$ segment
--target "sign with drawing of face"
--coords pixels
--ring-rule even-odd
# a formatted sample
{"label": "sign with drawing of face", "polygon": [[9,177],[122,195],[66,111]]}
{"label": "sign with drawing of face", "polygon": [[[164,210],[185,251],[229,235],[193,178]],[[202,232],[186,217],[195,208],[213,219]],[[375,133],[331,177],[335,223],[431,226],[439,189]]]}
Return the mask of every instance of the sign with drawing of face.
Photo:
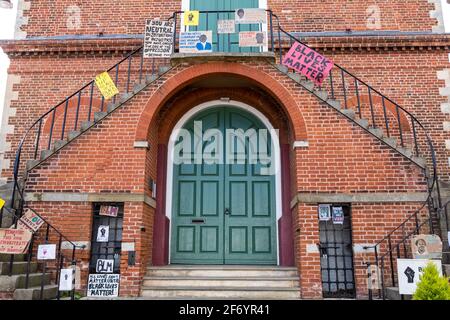
{"label": "sign with drawing of face", "polygon": [[109,240],[109,226],[101,225],[100,225],[98,229],[97,236],[97,242],[108,242]]}
{"label": "sign with drawing of face", "polygon": [[411,238],[411,246],[412,254],[414,259],[442,259],[442,242],[438,235],[431,235],[423,234],[421,235],[416,235]]}
{"label": "sign with drawing of face", "polygon": [[96,268],[96,272],[99,273],[113,273],[114,267],[114,260],[112,259],[98,259],[97,261]]}
{"label": "sign with drawing of face", "polygon": [[258,31],[250,31],[246,32],[240,32],[239,35],[239,46],[242,47],[256,47],[267,46],[267,34],[266,32]]}
{"label": "sign with drawing of face", "polygon": [[319,213],[319,221],[327,221],[331,220],[331,205],[321,204],[318,209]]}
{"label": "sign with drawing of face", "polygon": [[253,8],[240,8],[235,11],[235,22],[238,24],[263,24],[267,23],[267,15],[265,9]]}
{"label": "sign with drawing of face", "polygon": [[180,32],[179,49],[180,53],[209,53],[213,51],[212,42],[212,31],[193,31],[189,32]]}

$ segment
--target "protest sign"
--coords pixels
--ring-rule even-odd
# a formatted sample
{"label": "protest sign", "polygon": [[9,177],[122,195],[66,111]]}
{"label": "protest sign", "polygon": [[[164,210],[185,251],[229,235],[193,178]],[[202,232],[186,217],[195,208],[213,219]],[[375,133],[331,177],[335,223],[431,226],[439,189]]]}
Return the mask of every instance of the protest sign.
{"label": "protest sign", "polygon": [[327,221],[331,220],[331,206],[329,205],[325,205],[321,204],[323,205],[319,205],[319,221]]}
{"label": "protest sign", "polygon": [[165,58],[170,57],[173,51],[173,45],[174,21],[168,21],[152,20],[148,19],[146,24],[144,40],[144,45],[143,52],[144,58],[158,57]]}
{"label": "protest sign", "polygon": [[31,210],[30,209],[26,209],[24,214],[20,219],[18,222],[17,227],[19,229],[32,230],[30,231],[35,232],[44,224],[44,220]]}
{"label": "protest sign", "polygon": [[56,245],[54,244],[43,244],[45,245],[40,245],[38,246],[37,259],[40,260],[52,260],[56,259]]}
{"label": "protest sign", "polygon": [[293,69],[304,75],[309,79],[313,81],[317,85],[321,85],[325,79],[329,74],[334,65],[332,61],[310,48],[297,42],[291,47],[291,48],[287,54],[283,58],[283,64],[289,68]]}
{"label": "protest sign", "polygon": [[199,15],[200,15],[199,11],[186,11],[184,14],[184,25],[187,26],[198,26],[199,24]]}
{"label": "protest sign", "polygon": [[117,217],[119,209],[119,207],[113,206],[108,206],[102,205],[100,208],[99,216],[100,215],[102,216]]}
{"label": "protest sign", "polygon": [[88,297],[118,297],[119,288],[120,280],[120,274],[90,274],[89,276],[87,294]]}
{"label": "protest sign", "polygon": [[235,33],[235,20],[218,20],[217,26],[218,24],[218,29],[217,33],[220,34],[226,34]]}
{"label": "protest sign", "polygon": [[240,32],[239,35],[239,46],[242,47],[250,47],[267,46],[267,33],[265,32],[253,31],[250,31],[246,32]]}
{"label": "protest sign", "polygon": [[96,272],[99,273],[113,273],[114,265],[114,260],[112,259],[98,259],[96,265]]}
{"label": "protest sign", "polygon": [[107,71],[102,73],[96,76],[95,81],[96,84],[99,90],[105,99],[107,100],[113,97],[119,93],[119,92],[116,86]]}
{"label": "protest sign", "polygon": [[433,235],[423,234],[421,235],[416,235],[411,238],[411,247],[412,255],[414,259],[442,259],[442,242],[438,235]]}
{"label": "protest sign", "polygon": [[400,294],[406,294],[411,295],[416,291],[417,285],[420,280],[420,276],[423,272],[423,270],[430,261],[435,264],[437,268],[440,275],[442,275],[442,264],[440,260],[414,259],[397,259],[397,272],[398,276],[399,290]]}
{"label": "protest sign", "polygon": [[74,289],[75,275],[75,269],[73,268],[69,268],[67,269],[61,269],[60,272],[59,291],[71,291]]}
{"label": "protest sign", "polygon": [[109,240],[109,226],[102,225],[100,226],[99,227],[97,233],[97,242],[108,242]]}
{"label": "protest sign", "polygon": [[180,53],[205,53],[212,52],[212,31],[194,31],[190,32],[180,32],[179,49]]}
{"label": "protest sign", "polygon": [[264,24],[267,23],[267,15],[265,9],[251,8],[240,8],[235,11],[235,23],[240,24],[253,24],[260,23]]}
{"label": "protest sign", "polygon": [[32,236],[32,232],[28,230],[20,229],[0,229],[0,254],[22,254],[26,253],[30,241]]}
{"label": "protest sign", "polygon": [[344,222],[344,215],[343,208],[341,207],[333,207],[332,210],[332,216],[333,224],[343,224]]}

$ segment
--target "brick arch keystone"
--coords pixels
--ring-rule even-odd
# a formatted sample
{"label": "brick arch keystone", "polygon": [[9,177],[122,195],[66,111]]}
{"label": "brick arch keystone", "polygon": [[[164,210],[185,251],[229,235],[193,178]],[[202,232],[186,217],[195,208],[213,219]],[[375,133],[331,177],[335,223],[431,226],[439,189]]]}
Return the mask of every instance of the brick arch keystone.
{"label": "brick arch keystone", "polygon": [[138,122],[135,135],[135,141],[143,141],[147,140],[148,133],[153,122],[156,121],[156,116],[160,110],[169,99],[182,89],[195,81],[212,76],[223,75],[232,75],[247,79],[273,96],[284,109],[292,124],[294,140],[307,140],[307,133],[305,121],[295,100],[288,90],[284,86],[271,76],[266,73],[251,67],[237,63],[221,62],[212,63],[198,64],[185,69],[168,79],[152,96],[147,102]]}

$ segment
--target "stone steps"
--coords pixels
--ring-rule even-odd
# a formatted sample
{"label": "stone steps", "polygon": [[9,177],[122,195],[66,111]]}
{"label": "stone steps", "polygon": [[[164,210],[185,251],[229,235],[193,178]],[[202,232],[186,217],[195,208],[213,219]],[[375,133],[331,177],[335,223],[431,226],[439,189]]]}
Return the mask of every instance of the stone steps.
{"label": "stone steps", "polygon": [[[36,287],[32,287],[27,289],[16,289],[14,292],[14,300],[41,300],[40,295],[41,289],[40,285]],[[45,285],[43,291],[43,292],[42,300],[51,300],[56,298],[57,297],[58,287],[57,285]]]}
{"label": "stone steps", "polygon": [[289,268],[269,266],[179,266],[149,267],[142,286],[141,299],[180,299],[184,298],[195,299],[294,299],[300,299],[299,276],[296,268]]}
{"label": "stone steps", "polygon": [[[14,262],[12,268],[12,275],[17,275],[26,274],[28,266],[28,262]],[[9,275],[10,269],[10,263],[8,262],[0,262],[0,275]],[[38,267],[37,262],[30,262],[29,267],[29,271],[30,273],[34,273],[36,272]]]}
{"label": "stone steps", "polygon": [[[385,296],[387,300],[402,300],[402,297],[399,292],[399,288],[397,287],[387,287],[386,290]],[[413,296],[409,295],[403,295],[403,300],[411,300]]]}
{"label": "stone steps", "polygon": [[[26,275],[25,274],[21,275],[5,276],[0,276],[0,292],[9,291],[13,291],[16,289],[22,289],[26,287]],[[34,273],[30,274],[29,273],[28,287],[36,287],[41,285],[41,280],[46,285],[50,284],[50,275],[48,274],[42,275],[42,273]]]}

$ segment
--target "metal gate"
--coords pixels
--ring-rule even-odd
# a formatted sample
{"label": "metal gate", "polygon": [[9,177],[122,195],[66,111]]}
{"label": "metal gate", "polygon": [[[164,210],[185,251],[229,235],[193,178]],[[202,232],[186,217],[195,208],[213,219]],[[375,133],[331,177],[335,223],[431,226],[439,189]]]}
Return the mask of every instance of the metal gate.
{"label": "metal gate", "polygon": [[342,208],[344,219],[343,223],[336,223],[332,213],[328,221],[319,221],[320,235],[320,239],[319,248],[321,256],[321,266],[323,298],[355,298],[355,286],[353,262],[352,236],[350,206],[346,205],[334,205],[329,208],[331,213],[337,209]]}

